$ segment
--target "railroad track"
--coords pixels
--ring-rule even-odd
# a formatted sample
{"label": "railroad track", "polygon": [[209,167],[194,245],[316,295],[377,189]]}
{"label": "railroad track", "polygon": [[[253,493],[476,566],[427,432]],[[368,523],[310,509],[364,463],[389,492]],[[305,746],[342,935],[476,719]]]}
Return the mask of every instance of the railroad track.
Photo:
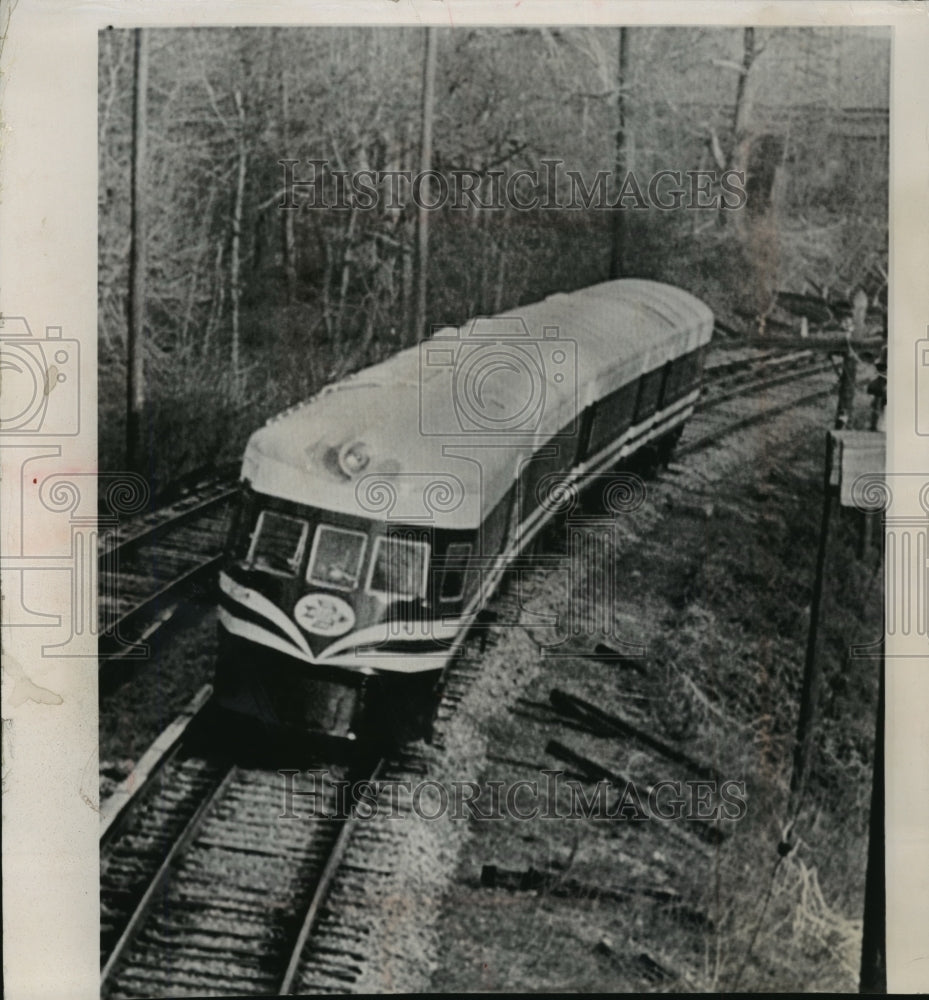
{"label": "railroad track", "polygon": [[705,369],[704,391],[696,407],[698,413],[715,408],[733,399],[830,370],[833,366],[830,357],[808,350],[786,352],[778,351],[763,351],[747,357],[716,361]]}
{"label": "railroad track", "polygon": [[[696,453],[741,430],[770,420],[782,413],[833,394],[837,386],[832,380],[827,386],[809,390],[806,381],[836,370],[831,357],[808,351],[798,351],[760,359],[741,359],[732,366],[727,364],[718,377],[711,377],[706,384],[707,389],[695,407],[695,414],[687,426],[688,439],[675,449],[675,458],[682,458]],[[757,399],[760,403],[744,413],[746,399]],[[796,392],[784,391],[796,388]]]}
{"label": "railroad track", "polygon": [[[179,995],[211,993],[284,994],[294,991],[343,992],[358,978],[368,958],[364,933],[357,918],[391,874],[367,860],[395,835],[382,825],[336,809],[337,780],[424,773],[411,747],[359,770],[350,763],[318,757],[301,766],[329,773],[319,787],[317,815],[281,819],[282,777],[278,771],[248,766],[221,756],[194,735],[210,693],[206,687],[136,768],[131,779],[105,805],[101,841],[101,948],[102,994],[106,997]],[[824,370],[804,355],[769,367],[755,358],[741,359],[709,379],[720,390],[716,402],[703,410],[721,409],[725,401]],[[216,483],[214,496],[202,496],[127,535],[120,544],[148,552],[228,502],[232,489]],[[479,669],[481,656],[460,656],[450,668],[436,713],[436,749],[442,749],[442,727],[451,720]],[[810,399],[810,394],[783,402],[780,392],[776,406],[750,415],[753,422]],[[721,430],[700,440],[718,440]]]}
{"label": "railroad track", "polygon": [[302,797],[299,815],[283,818],[283,776],[275,769],[244,764],[216,754],[199,730],[209,690],[205,688],[175,726],[168,729],[145,774],[137,775],[136,787],[108,808],[101,834],[101,984],[103,997],[200,995],[206,993],[261,995],[289,994],[297,983],[321,977],[337,981],[350,978],[357,957],[351,944],[315,946],[317,924],[332,938],[334,918],[323,909],[360,817],[339,802],[340,781],[375,780],[385,762],[334,760],[322,755],[301,761],[302,772],[318,772],[312,798]]}
{"label": "railroad track", "polygon": [[122,527],[117,535],[102,537],[98,555],[100,654],[103,663],[144,657],[143,643],[172,618],[182,606],[182,597],[209,578],[221,561],[230,510],[237,488],[229,479],[219,478],[200,483],[180,499]]}

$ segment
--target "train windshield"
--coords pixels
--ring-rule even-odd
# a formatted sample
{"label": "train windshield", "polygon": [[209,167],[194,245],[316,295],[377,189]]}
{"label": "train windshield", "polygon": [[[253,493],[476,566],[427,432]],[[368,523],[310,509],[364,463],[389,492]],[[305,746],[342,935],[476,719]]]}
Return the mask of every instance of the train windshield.
{"label": "train windshield", "polygon": [[424,595],[429,547],[427,543],[387,536],[383,536],[376,539],[374,557],[368,581],[368,590],[403,598],[412,598]]}
{"label": "train windshield", "polygon": [[285,576],[294,576],[298,571],[305,547],[309,527],[308,522],[265,509],[260,513],[247,558],[248,564],[254,568]]}
{"label": "train windshield", "polygon": [[307,573],[307,580],[313,584],[347,590],[352,590],[357,587],[366,546],[366,537],[365,533],[324,525],[319,525],[314,536],[313,545]]}

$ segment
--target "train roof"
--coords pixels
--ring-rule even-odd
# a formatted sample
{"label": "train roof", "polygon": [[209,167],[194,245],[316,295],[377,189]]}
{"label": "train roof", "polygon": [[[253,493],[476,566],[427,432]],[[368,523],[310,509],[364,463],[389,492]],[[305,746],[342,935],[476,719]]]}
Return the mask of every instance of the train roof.
{"label": "train roof", "polygon": [[443,328],[420,344],[330,386],[311,399],[275,417],[249,438],[241,474],[260,493],[360,517],[450,528],[474,528],[507,491],[524,458],[572,424],[586,406],[620,386],[709,341],[713,323],[712,312],[694,296],[673,286],[638,279],[622,279],[563,294],[492,317],[479,317],[458,328]]}

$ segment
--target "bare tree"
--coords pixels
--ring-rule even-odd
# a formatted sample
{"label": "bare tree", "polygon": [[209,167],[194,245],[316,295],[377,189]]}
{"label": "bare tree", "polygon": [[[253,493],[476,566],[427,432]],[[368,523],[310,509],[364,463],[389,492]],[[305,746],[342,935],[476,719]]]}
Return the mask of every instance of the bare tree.
{"label": "bare tree", "polygon": [[135,29],[135,50],[133,96],[131,207],[127,358],[127,427],[126,458],[129,469],[140,468],[143,458],[142,424],[146,402],[144,356],[145,302],[146,286],[146,207],[147,187],[145,174],[147,135],[148,43],[147,30]]}
{"label": "bare tree", "polygon": [[[432,154],[436,64],[436,28],[429,26],[424,29],[423,79],[421,123],[420,172],[425,176],[432,168]],[[426,302],[429,260],[428,250],[429,240],[429,210],[424,204],[428,191],[428,182],[426,182],[418,209],[415,314],[412,334],[416,341],[425,335]]]}

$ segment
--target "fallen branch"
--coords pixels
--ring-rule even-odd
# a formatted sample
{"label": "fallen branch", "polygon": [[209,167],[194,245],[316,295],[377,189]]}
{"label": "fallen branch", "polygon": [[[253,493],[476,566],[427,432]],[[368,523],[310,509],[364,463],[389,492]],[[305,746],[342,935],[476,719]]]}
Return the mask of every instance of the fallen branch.
{"label": "fallen branch", "polygon": [[[653,786],[637,783],[623,773],[609,769],[595,761],[575,752],[557,740],[550,740],[546,746],[546,752],[557,759],[575,766],[586,776],[585,780],[595,783],[605,781],[622,790],[623,795],[632,792],[640,804],[649,801],[657,794]],[[728,832],[717,825],[710,825],[708,821],[697,819],[686,819],[687,827],[702,840],[716,846],[728,837]],[[669,817],[667,822],[660,824],[670,832],[678,833],[673,824],[673,820]],[[641,818],[653,818],[648,816]]]}
{"label": "fallen branch", "polygon": [[617,714],[609,713],[581,698],[559,689],[553,689],[550,693],[550,701],[559,712],[576,717],[597,728],[596,734],[617,735],[632,739],[649,748],[655,750],[668,759],[686,766],[695,774],[707,779],[719,782],[720,776],[717,770],[711,766],[698,761],[684,752],[648,734]]}
{"label": "fallen branch", "polygon": [[481,885],[488,888],[505,889],[509,891],[536,891],[563,898],[625,902],[637,897],[644,897],[671,907],[675,916],[689,923],[713,929],[712,920],[702,911],[686,903],[679,892],[670,888],[658,888],[641,885],[609,886],[592,885],[575,879],[568,879],[558,873],[541,871],[531,867],[523,871],[506,869],[493,865],[483,865],[481,873]]}

